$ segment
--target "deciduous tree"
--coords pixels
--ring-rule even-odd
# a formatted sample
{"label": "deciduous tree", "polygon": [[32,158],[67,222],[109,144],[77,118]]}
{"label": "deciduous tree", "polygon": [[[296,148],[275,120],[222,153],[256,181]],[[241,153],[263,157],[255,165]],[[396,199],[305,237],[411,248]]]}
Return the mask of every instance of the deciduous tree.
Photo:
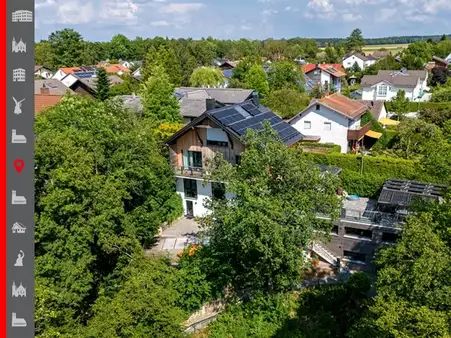
{"label": "deciduous tree", "polygon": [[213,67],[209,67],[201,66],[203,67],[196,68],[193,72],[190,78],[190,82],[191,86],[196,87],[210,87],[217,88],[224,84],[225,80],[223,75],[219,69]]}
{"label": "deciduous tree", "polygon": [[284,89],[294,89],[299,91],[303,91],[304,77],[302,72],[299,67],[291,62],[283,61],[281,62],[277,62],[272,64],[268,72],[268,80],[271,91],[275,90]]}
{"label": "deciduous tree", "polygon": [[261,96],[267,95],[269,91],[269,86],[266,73],[262,67],[257,64],[253,64],[250,68],[245,77],[244,81],[247,88],[253,89],[257,91]]}
{"label": "deciduous tree", "polygon": [[291,89],[282,89],[271,92],[263,101],[263,103],[280,116],[285,119],[289,119],[299,113],[305,108],[309,105],[310,99],[305,93],[300,93],[299,91]]}

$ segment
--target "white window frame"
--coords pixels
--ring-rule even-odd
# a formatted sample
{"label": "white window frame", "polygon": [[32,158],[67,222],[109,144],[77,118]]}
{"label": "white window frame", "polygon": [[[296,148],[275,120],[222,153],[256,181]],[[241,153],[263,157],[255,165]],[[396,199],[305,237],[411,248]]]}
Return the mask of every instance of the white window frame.
{"label": "white window frame", "polygon": [[327,131],[331,131],[332,123],[330,122],[324,122],[324,130]]}
{"label": "white window frame", "polygon": [[[304,121],[304,129],[311,129],[311,121]],[[305,127],[308,126],[308,128]]]}
{"label": "white window frame", "polygon": [[382,84],[377,86],[377,96],[380,97],[386,97],[388,93],[388,85],[384,84]]}

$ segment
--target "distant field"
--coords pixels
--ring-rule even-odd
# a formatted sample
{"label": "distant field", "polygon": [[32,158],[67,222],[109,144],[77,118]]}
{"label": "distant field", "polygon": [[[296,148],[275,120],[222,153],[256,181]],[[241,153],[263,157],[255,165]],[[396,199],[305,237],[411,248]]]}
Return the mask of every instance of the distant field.
{"label": "distant field", "polygon": [[367,53],[370,53],[378,50],[383,48],[392,52],[392,54],[395,54],[399,52],[408,47],[408,44],[387,44],[383,45],[368,45],[363,47],[363,51]]}
{"label": "distant field", "polygon": [[[386,44],[384,45],[367,45],[362,48],[364,53],[371,53],[378,50],[383,49],[381,48],[388,50],[392,52],[392,54],[395,54],[399,52],[408,47],[408,44]],[[324,50],[326,48],[320,48],[320,50]]]}

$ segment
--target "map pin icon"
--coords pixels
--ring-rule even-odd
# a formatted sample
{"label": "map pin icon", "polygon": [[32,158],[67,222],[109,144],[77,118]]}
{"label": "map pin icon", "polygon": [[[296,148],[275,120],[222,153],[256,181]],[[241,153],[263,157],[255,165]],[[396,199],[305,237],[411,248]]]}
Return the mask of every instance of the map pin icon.
{"label": "map pin icon", "polygon": [[25,162],[21,159],[16,159],[13,164],[15,168],[18,173],[21,173],[22,169],[23,170]]}

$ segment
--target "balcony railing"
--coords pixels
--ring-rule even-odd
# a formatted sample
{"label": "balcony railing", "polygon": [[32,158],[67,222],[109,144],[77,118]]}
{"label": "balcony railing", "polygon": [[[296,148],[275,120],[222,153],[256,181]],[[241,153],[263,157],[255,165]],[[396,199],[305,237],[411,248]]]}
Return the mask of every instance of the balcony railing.
{"label": "balcony railing", "polygon": [[347,134],[348,140],[360,140],[371,128],[371,121],[370,121],[359,129],[355,130],[348,130],[348,136]]}
{"label": "balcony railing", "polygon": [[390,227],[393,227],[405,221],[406,216],[401,214],[393,213],[389,213],[377,211],[364,211],[341,208],[341,220],[357,221],[364,223],[373,224]]}
{"label": "balcony railing", "polygon": [[201,178],[204,176],[205,172],[205,168],[199,167],[190,167],[183,166],[179,167],[175,167],[176,175],[186,176],[191,177],[196,177]]}

